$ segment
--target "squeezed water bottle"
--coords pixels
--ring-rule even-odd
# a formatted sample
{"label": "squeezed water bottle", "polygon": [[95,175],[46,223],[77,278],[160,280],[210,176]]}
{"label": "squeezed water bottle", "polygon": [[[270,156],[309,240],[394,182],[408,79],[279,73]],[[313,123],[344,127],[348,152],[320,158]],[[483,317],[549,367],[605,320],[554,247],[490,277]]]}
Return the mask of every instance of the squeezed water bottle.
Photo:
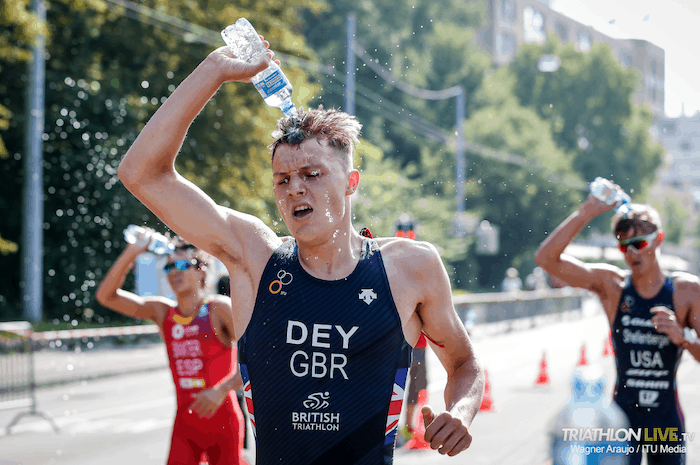
{"label": "squeezed water bottle", "polygon": [[630,196],[621,189],[617,187],[610,181],[601,177],[596,177],[596,179],[589,184],[590,191],[597,199],[609,205],[617,205],[616,211],[620,213],[627,213],[630,209],[631,200]]}
{"label": "squeezed water bottle", "polygon": [[[251,81],[268,105],[279,108],[287,116],[296,115],[297,111],[291,99],[293,88],[290,82],[283,72],[276,63],[272,62],[267,68],[253,77]],[[231,49],[236,57],[249,63],[255,61],[267,51],[255,29],[246,18],[241,18],[221,31],[222,38]]]}
{"label": "squeezed water bottle", "polygon": [[[169,254],[174,251],[174,246],[166,236],[155,232],[151,234],[148,250],[158,255]],[[131,224],[124,231],[124,238],[127,243],[132,244],[136,243],[140,235],[146,233],[145,229],[137,225]]]}

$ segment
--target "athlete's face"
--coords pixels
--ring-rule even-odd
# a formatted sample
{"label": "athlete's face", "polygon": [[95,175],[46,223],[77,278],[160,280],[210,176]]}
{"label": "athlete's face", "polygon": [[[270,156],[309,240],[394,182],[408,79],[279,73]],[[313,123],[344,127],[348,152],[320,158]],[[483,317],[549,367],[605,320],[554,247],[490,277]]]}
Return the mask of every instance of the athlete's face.
{"label": "athlete's face", "polygon": [[630,269],[634,273],[644,273],[656,260],[656,250],[660,242],[660,236],[658,232],[644,232],[640,228],[632,227],[617,236],[620,245],[618,247],[624,254],[625,261]]}
{"label": "athlete's face", "polygon": [[347,166],[341,153],[327,145],[326,141],[313,138],[304,141],[298,146],[281,145],[277,149],[272,163],[275,200],[284,221],[293,236],[299,240],[312,243],[323,241],[341,229],[344,221],[349,227],[349,197],[356,189],[359,178],[358,172]]}
{"label": "athlete's face", "polygon": [[201,286],[204,278],[204,272],[200,266],[200,262],[195,258],[193,253],[189,251],[180,251],[172,254],[168,257],[168,261],[164,269],[167,274],[168,281],[173,291],[177,294],[184,292],[189,292]]}

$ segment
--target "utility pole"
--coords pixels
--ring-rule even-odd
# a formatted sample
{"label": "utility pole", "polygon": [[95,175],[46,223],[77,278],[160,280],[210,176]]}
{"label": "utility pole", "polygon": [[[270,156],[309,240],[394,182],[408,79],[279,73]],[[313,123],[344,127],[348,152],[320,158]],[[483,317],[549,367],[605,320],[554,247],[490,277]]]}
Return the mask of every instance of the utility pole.
{"label": "utility pole", "polygon": [[455,95],[456,115],[456,163],[455,167],[456,171],[456,212],[458,220],[461,221],[461,217],[465,210],[465,195],[466,173],[465,146],[464,126],[465,122],[466,92],[463,86],[459,86],[459,92]]}
{"label": "utility pole", "polygon": [[[39,32],[33,47],[33,58],[29,67],[29,85],[27,99],[27,119],[25,149],[25,182],[22,260],[23,282],[23,317],[27,320],[33,322],[41,321],[43,314],[42,308],[43,286],[43,144],[42,136],[44,129],[45,36]],[[39,21],[44,24],[46,20],[46,9],[44,0],[33,0],[33,10]]]}
{"label": "utility pole", "polygon": [[356,66],[355,64],[354,39],[356,32],[356,15],[353,13],[349,13],[346,22],[347,26],[346,37],[346,63],[345,70],[346,74],[345,85],[345,112],[351,115],[355,115],[355,72]]}

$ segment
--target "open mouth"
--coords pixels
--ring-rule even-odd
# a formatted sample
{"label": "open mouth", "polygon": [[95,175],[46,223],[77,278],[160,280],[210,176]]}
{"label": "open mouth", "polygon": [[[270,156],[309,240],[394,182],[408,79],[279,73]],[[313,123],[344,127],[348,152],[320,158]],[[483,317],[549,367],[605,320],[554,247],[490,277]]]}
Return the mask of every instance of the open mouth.
{"label": "open mouth", "polygon": [[299,206],[295,208],[293,214],[295,218],[303,218],[310,215],[312,213],[313,209],[306,205],[302,205],[304,206]]}

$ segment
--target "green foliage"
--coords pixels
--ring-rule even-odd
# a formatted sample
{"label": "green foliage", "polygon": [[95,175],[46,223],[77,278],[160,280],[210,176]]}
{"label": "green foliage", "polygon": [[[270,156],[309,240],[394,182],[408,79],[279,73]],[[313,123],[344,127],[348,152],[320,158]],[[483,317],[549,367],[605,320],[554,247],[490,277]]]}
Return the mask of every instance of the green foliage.
{"label": "green foliage", "polygon": [[[470,41],[470,27],[480,23],[485,8],[481,2],[455,2],[450,0],[426,1],[412,1],[397,8],[395,3],[373,0],[355,1],[347,0],[330,0],[328,9],[320,13],[302,13],[302,33],[322,62],[331,65],[337,71],[334,75],[321,77],[323,92],[317,100],[327,106],[344,107],[344,80],[346,53],[345,33],[347,15],[352,12],[356,15],[356,39],[359,45],[397,78],[418,88],[441,90],[460,84],[466,88],[468,97],[478,87],[489,59],[474,51]],[[359,57],[356,61],[356,115],[364,127],[364,137],[382,150],[387,157],[398,160],[402,168],[409,163],[420,163],[420,153],[427,139],[422,135],[415,133],[406,121],[409,115],[417,115],[440,128],[447,134],[453,133],[455,121],[455,100],[429,101],[409,96],[377,76]],[[384,102],[391,102],[401,110],[387,108]]]}
{"label": "green foliage", "polygon": [[672,197],[666,197],[662,203],[655,201],[651,202],[652,206],[658,211],[662,219],[664,235],[664,241],[671,244],[681,244],[685,235],[685,226],[690,216],[690,212],[676,199]]}
{"label": "green foliage", "polygon": [[[533,109],[551,125],[554,142],[572,157],[572,166],[589,182],[599,175],[611,179],[633,195],[644,196],[646,188],[654,181],[656,169],[662,164],[663,147],[652,142],[649,129],[653,119],[651,111],[634,103],[634,93],[640,79],[634,70],[625,68],[617,62],[608,46],[602,43],[594,44],[589,53],[577,52],[572,44],[561,45],[555,37],[551,37],[545,45],[525,45],[509,68],[515,77],[514,92],[522,105]],[[544,73],[537,70],[537,61],[544,53],[560,56],[561,66],[556,72]]]}
{"label": "green foliage", "polygon": [[[34,43],[34,39],[37,33],[45,31],[45,27],[32,12],[28,11],[28,0],[4,0],[0,5],[0,54],[0,73],[4,63],[17,63],[26,62],[31,58],[30,46]],[[0,101],[0,131],[9,129],[12,112]],[[7,158],[8,152],[0,132],[0,159]],[[0,97],[8,90],[4,83],[0,81]]]}
{"label": "green foliage", "polygon": [[[119,161],[155,110],[187,75],[203,60],[213,47],[154,17],[153,11],[163,12],[217,31],[245,15],[278,51],[309,58],[302,37],[294,28],[302,1],[244,2],[194,2],[182,0],[149,0],[138,3],[149,8],[149,17],[101,0],[55,0],[47,3],[47,41],[44,167],[45,208],[44,215],[44,318],[84,318],[83,308],[95,308],[94,319],[98,324],[116,316],[94,302],[93,291],[124,246],[122,230],[130,223],[147,224],[162,231],[166,228],[123,187],[115,174]],[[218,202],[261,217],[271,225],[276,214],[269,181],[269,154],[266,145],[280,110],[266,106],[252,85],[230,84],[223,87],[191,127],[178,159],[178,170],[198,184]],[[5,140],[10,157],[0,164],[0,210],[4,218],[2,237],[20,244],[21,220],[23,178],[25,114],[26,63],[0,56],[0,101],[12,114]],[[0,319],[15,319],[21,316],[20,253],[2,257],[7,274],[0,283]],[[312,97],[316,88],[299,68],[285,66],[285,72],[305,93],[299,104]],[[7,35],[20,32],[1,24]]]}

